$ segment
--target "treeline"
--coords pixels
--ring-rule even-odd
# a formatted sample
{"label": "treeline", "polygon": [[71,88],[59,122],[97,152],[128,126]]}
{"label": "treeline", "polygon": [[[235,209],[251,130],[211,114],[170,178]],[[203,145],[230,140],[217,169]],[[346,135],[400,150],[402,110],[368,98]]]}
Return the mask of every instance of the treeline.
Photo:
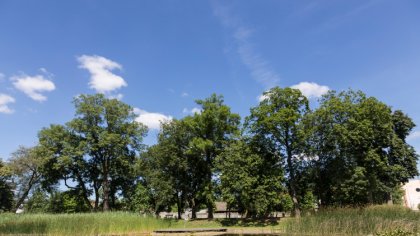
{"label": "treeline", "polygon": [[[61,211],[72,212],[118,209],[149,213],[177,210],[179,218],[186,209],[190,209],[194,219],[198,210],[206,207],[209,219],[213,217],[216,201],[226,201],[229,209],[238,211],[249,217],[263,217],[274,211],[290,211],[298,217],[303,210],[329,206],[353,206],[401,202],[401,185],[418,174],[416,163],[418,156],[413,147],[406,143],[406,138],[415,126],[412,120],[400,110],[395,110],[373,97],[369,97],[359,91],[330,92],[319,99],[316,110],[311,110],[307,99],[299,90],[275,87],[265,92],[259,104],[250,110],[250,115],[242,119],[225,104],[222,96],[213,95],[203,100],[196,100],[202,111],[186,117],[162,123],[156,144],[147,148],[142,142],[147,132],[147,127],[135,121],[136,116],[131,107],[115,99],[108,99],[101,95],[81,95],[74,100],[76,111],[75,118],[64,125],[52,125],[39,131],[39,144],[32,148],[21,148],[15,152],[7,163],[0,163],[0,176],[1,206],[3,210],[16,210],[26,201],[27,209],[39,205],[44,206],[43,211],[58,212],[49,202],[61,203]],[[64,192],[56,192],[59,185],[69,188]]]}

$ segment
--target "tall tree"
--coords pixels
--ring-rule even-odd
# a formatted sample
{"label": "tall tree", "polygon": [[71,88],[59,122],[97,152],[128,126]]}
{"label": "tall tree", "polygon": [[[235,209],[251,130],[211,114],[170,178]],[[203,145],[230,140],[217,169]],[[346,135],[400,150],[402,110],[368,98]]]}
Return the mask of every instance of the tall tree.
{"label": "tall tree", "polygon": [[367,97],[363,92],[350,90],[339,93],[330,92],[320,100],[320,106],[313,114],[312,124],[314,128],[313,137],[314,155],[318,157],[314,161],[316,193],[321,200],[322,205],[336,205],[384,203],[390,199],[395,188],[417,174],[416,165],[417,155],[412,147],[405,143],[405,138],[414,126],[410,119],[398,111],[393,114],[391,108],[385,104],[372,97]]}
{"label": "tall tree", "polygon": [[78,184],[85,196],[90,196],[92,188],[96,197],[95,207],[98,207],[99,191],[102,191],[103,211],[110,210],[110,204],[117,191],[124,189],[128,181],[134,181],[133,171],[134,164],[137,156],[143,147],[142,140],[148,130],[145,126],[135,121],[135,117],[132,107],[116,99],[108,99],[102,94],[95,95],[80,95],[74,99],[76,110],[76,117],[64,126],[52,126],[40,132],[40,144],[49,152],[53,164],[58,162],[58,168],[62,170],[61,174],[65,179],[69,177]]}
{"label": "tall tree", "polygon": [[[99,173],[94,162],[89,159],[84,157],[85,153],[85,143],[81,138],[73,134],[66,126],[60,125],[49,125],[51,127],[42,129],[38,134],[40,146],[39,146],[44,156],[48,157],[48,161],[46,161],[44,165],[45,179],[50,183],[56,183],[60,180],[63,180],[65,186],[71,190],[78,191],[85,202],[92,210],[97,210],[99,205],[99,192],[100,184]],[[89,198],[95,192],[95,203],[93,207],[91,204]],[[76,183],[76,185],[71,185],[68,183]]]}
{"label": "tall tree", "polygon": [[15,205],[14,209],[17,210],[24,202],[34,188],[41,185],[42,179],[43,177],[42,172],[42,168],[45,162],[46,158],[39,153],[38,147],[29,148],[21,146],[12,154],[8,163],[12,176],[13,181],[15,185]]}
{"label": "tall tree", "polygon": [[285,191],[282,167],[278,165],[278,160],[273,156],[265,156],[256,152],[253,148],[253,144],[242,140],[238,140],[232,142],[217,158],[217,165],[220,170],[221,190],[223,199],[228,203],[228,207],[232,209],[236,209],[247,217],[265,217],[279,206],[282,199],[282,195]]}
{"label": "tall tree", "polygon": [[158,137],[158,144],[151,147],[141,156],[141,174],[143,177],[143,183],[150,189],[154,207],[154,210],[156,214],[163,210],[167,210],[173,203],[177,204],[178,210],[178,215],[179,219],[185,204],[185,199],[187,192],[186,187],[190,180],[186,178],[187,176],[186,159],[184,156],[183,148],[185,143],[177,138],[182,138],[183,133],[178,133],[176,128],[178,121],[174,120],[169,123],[162,125],[162,129]]}
{"label": "tall tree", "polygon": [[296,180],[297,168],[299,164],[299,159],[304,154],[305,146],[305,133],[303,129],[302,120],[305,114],[309,112],[309,104],[307,98],[298,90],[290,88],[283,88],[275,87],[264,93],[264,98],[257,107],[252,108],[250,116],[246,118],[246,129],[255,139],[259,139],[260,144],[271,148],[267,148],[273,155],[278,157],[278,161],[285,164],[287,175],[287,184],[290,196],[292,197],[294,204],[293,214],[298,217],[300,216],[300,210],[297,193],[297,184]]}
{"label": "tall tree", "polygon": [[240,117],[239,115],[231,112],[229,107],[225,105],[223,97],[212,94],[210,97],[203,100],[197,100],[196,102],[201,108],[201,112],[196,114],[187,120],[189,126],[193,133],[194,138],[190,142],[189,146],[190,146],[189,154],[205,162],[197,162],[200,168],[203,168],[204,178],[203,177],[204,182],[202,191],[202,195],[208,211],[208,218],[213,218],[213,212],[215,197],[214,195],[213,178],[216,171],[215,166],[215,157],[220,154],[229,143],[233,136],[239,134]]}

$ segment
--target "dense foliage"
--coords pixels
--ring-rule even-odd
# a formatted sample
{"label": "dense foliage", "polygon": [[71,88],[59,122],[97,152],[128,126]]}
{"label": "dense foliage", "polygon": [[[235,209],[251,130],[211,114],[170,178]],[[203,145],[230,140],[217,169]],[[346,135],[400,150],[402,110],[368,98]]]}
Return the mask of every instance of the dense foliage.
{"label": "dense foliage", "polygon": [[9,211],[12,209],[13,205],[13,194],[12,189],[8,181],[10,177],[10,172],[4,164],[2,160],[0,158],[0,213],[2,212]]}
{"label": "dense foliage", "polygon": [[[67,213],[115,209],[123,209],[147,214],[175,210],[179,217],[185,212],[195,219],[199,210],[206,209],[209,218],[213,218],[216,202],[225,201],[228,209],[240,212],[248,217],[267,217],[274,211],[292,211],[297,217],[302,212],[312,211],[315,207],[348,206],[401,202],[401,185],[418,174],[416,166],[418,155],[406,140],[415,125],[407,115],[359,91],[330,92],[322,97],[314,110],[310,109],[309,101],[298,89],[275,87],[265,93],[259,104],[251,109],[242,126],[240,116],[232,112],[222,97],[214,94],[208,98],[196,101],[201,111],[188,116],[162,123],[156,143],[146,149],[142,142],[148,128],[136,121],[132,107],[115,99],[109,99],[102,95],[81,95],[74,99],[76,117],[64,125],[52,125],[39,131],[39,144],[32,148],[20,147],[5,164],[0,162],[0,188],[1,200],[0,211],[15,210],[23,204],[26,211],[35,212]],[[57,190],[59,186],[68,188],[62,192]]]}

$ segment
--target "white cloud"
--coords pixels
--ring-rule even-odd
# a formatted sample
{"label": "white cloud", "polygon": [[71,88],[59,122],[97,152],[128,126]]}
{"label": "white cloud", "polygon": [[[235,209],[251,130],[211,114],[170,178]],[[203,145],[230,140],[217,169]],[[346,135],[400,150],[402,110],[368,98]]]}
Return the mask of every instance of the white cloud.
{"label": "white cloud", "polygon": [[101,93],[105,93],[110,92],[123,87],[127,86],[126,82],[122,77],[115,74],[110,71],[117,69],[121,71],[122,66],[116,62],[100,56],[95,55],[91,56],[87,55],[83,55],[77,58],[77,59],[80,64],[79,67],[88,70],[91,75],[90,79],[89,86],[96,91]]}
{"label": "white cloud", "polygon": [[16,100],[12,97],[8,95],[4,94],[0,94],[0,113],[10,114],[14,112],[8,105],[8,104],[16,102],[14,101]]}
{"label": "white cloud", "polygon": [[124,95],[120,93],[118,94],[109,95],[108,97],[112,99],[122,100]]}
{"label": "white cloud", "polygon": [[420,138],[420,131],[415,131],[411,133],[407,138],[408,141],[414,140]]}
{"label": "white cloud", "polygon": [[259,96],[258,95],[257,100],[260,102],[268,98],[268,96],[263,94]]}
{"label": "white cloud", "polygon": [[47,97],[42,94],[44,92],[49,92],[55,90],[56,87],[52,81],[47,79],[42,75],[29,76],[27,75],[21,75],[19,76],[15,76],[11,77],[11,79],[15,88],[23,92],[31,98],[36,101],[42,102],[43,101],[47,100]]}
{"label": "white cloud", "polygon": [[330,89],[328,86],[323,86],[313,82],[301,82],[301,83],[291,86],[291,88],[298,89],[302,92],[303,95],[310,99],[311,98],[318,98],[327,93]]}
{"label": "white cloud", "polygon": [[191,108],[191,113],[195,113],[200,114],[202,110],[198,108],[193,108],[192,110]]}
{"label": "white cloud", "polygon": [[253,33],[253,30],[241,23],[240,20],[232,16],[227,7],[216,3],[213,5],[214,13],[219,19],[224,26],[232,31],[232,35],[237,48],[237,52],[242,62],[251,72],[252,77],[258,82],[267,88],[275,86],[280,81],[280,77],[271,67],[269,63],[255,48],[251,42],[251,38]]}
{"label": "white cloud", "polygon": [[0,73],[0,82],[4,81],[5,77],[6,76],[2,73]]}
{"label": "white cloud", "polygon": [[183,97],[188,97],[190,95],[186,92],[184,92],[180,95]]}
{"label": "white cloud", "polygon": [[145,125],[150,129],[153,129],[157,130],[161,128],[160,127],[161,122],[166,122],[171,120],[174,118],[171,116],[167,116],[165,115],[160,113],[156,113],[148,112],[144,110],[138,108],[134,108],[134,114],[135,112],[138,116],[135,120]]}
{"label": "white cloud", "polygon": [[196,107],[195,107],[191,109],[185,108],[183,109],[183,113],[186,114],[197,114],[195,113],[199,114],[201,113],[201,109]]}

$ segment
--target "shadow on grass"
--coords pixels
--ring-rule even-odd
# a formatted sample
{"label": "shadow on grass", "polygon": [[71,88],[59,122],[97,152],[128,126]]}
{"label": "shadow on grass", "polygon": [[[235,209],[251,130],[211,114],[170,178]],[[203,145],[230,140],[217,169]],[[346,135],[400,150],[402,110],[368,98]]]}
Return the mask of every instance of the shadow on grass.
{"label": "shadow on grass", "polygon": [[278,219],[272,218],[268,219],[222,219],[218,220],[222,225],[227,227],[231,226],[250,227],[260,227],[271,226],[275,226],[279,224]]}
{"label": "shadow on grass", "polygon": [[13,222],[6,222],[8,223],[1,224],[0,227],[0,235],[3,234],[46,234],[47,232],[47,224],[44,222],[21,222],[17,223]]}

